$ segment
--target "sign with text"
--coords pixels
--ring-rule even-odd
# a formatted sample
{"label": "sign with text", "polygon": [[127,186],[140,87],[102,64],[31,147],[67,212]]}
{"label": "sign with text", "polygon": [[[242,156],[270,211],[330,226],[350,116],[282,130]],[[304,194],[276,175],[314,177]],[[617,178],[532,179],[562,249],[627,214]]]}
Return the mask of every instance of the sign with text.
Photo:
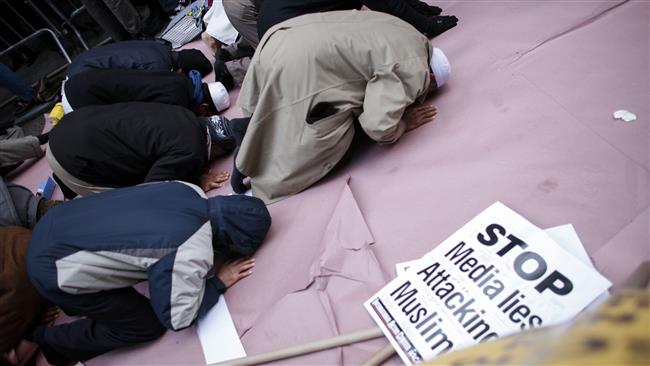
{"label": "sign with text", "polygon": [[573,317],[612,285],[608,280],[558,245],[543,231],[498,201],[484,211],[418,261],[409,262],[410,267],[366,302],[365,306],[405,363],[414,364],[433,359],[440,354],[511,334],[518,331],[560,323]]}

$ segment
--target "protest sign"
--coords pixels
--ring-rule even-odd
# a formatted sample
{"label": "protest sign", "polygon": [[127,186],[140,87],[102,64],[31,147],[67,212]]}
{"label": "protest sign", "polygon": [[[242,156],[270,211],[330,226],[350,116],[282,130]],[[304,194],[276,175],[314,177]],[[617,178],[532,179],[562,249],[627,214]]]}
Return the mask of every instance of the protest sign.
{"label": "protest sign", "polygon": [[405,363],[413,364],[432,359],[440,354],[511,334],[518,331],[555,324],[570,319],[606,290],[612,284],[596,271],[555,243],[545,232],[502,204],[497,202],[484,211],[418,261],[408,263],[409,268],[367,301],[365,307],[380,327]]}

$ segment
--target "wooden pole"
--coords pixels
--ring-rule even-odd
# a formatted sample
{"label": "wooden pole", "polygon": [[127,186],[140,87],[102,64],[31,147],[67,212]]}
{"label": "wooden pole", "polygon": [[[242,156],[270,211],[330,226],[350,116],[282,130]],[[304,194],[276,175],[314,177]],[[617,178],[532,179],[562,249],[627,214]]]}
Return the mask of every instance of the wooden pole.
{"label": "wooden pole", "polygon": [[231,360],[209,365],[207,366],[223,366],[227,365],[234,366],[243,366],[254,365],[271,362],[324,350],[349,344],[369,340],[383,336],[381,329],[377,327],[369,329],[341,335],[308,343],[302,345],[294,346],[265,353]]}
{"label": "wooden pole", "polygon": [[378,366],[382,364],[396,353],[395,350],[391,344],[389,344],[383,348],[368,359],[361,366]]}

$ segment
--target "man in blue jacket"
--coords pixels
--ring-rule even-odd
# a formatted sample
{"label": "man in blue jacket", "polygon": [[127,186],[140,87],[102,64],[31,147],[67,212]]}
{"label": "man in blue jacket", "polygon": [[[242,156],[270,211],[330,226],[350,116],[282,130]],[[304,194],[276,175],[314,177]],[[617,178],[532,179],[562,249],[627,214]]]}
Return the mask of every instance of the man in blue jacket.
{"label": "man in blue jacket", "polygon": [[[199,187],[183,182],[171,181],[124,188],[63,203],[50,210],[37,225],[32,235],[27,260],[29,277],[39,293],[68,314],[85,317],[71,323],[35,329],[33,338],[40,346],[48,362],[55,365],[86,360],[117,348],[153,340],[162,335],[165,329],[178,330],[191,326],[197,317],[211,308],[226,289],[252,273],[253,259],[242,259],[224,264],[214,273],[215,262],[228,258],[249,258],[264,240],[271,223],[270,215],[260,199],[241,195],[207,198]],[[135,290],[132,285],[149,280],[149,299]]]}

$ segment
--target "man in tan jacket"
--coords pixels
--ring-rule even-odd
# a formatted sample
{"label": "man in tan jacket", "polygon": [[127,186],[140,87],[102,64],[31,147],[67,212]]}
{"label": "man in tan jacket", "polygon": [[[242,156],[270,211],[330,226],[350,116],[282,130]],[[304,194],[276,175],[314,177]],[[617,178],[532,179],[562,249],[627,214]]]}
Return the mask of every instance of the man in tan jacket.
{"label": "man in tan jacket", "polygon": [[[250,176],[253,194],[269,203],[304,190],[325,176],[344,156],[352,143],[356,120],[367,136],[380,143],[394,143],[406,132],[432,120],[437,112],[433,106],[417,106],[427,94],[446,82],[450,74],[449,62],[442,51],[432,48],[427,38],[406,22],[385,13],[353,10],[311,14],[294,18],[272,27],[261,40],[244,81],[238,102],[249,122],[236,156],[232,185],[236,192],[243,192],[242,176]],[[233,121],[233,129],[241,131],[245,121]]]}

